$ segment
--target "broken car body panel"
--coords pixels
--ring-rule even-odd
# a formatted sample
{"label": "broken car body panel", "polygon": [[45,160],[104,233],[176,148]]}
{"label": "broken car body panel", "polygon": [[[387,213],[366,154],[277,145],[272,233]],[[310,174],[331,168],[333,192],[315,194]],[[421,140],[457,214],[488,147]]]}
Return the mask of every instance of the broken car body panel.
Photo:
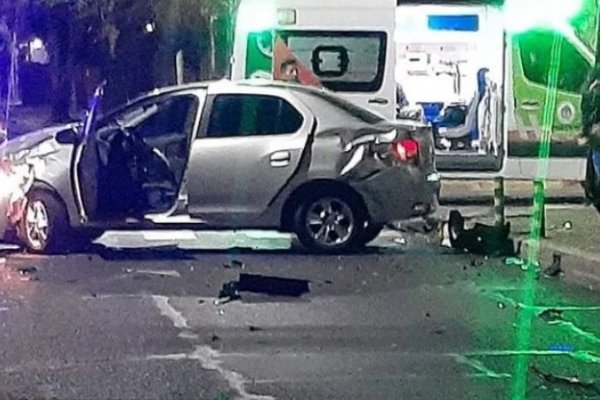
{"label": "broken car body panel", "polygon": [[79,124],[68,124],[43,129],[4,143],[0,147],[0,152],[3,156],[3,167],[0,171],[0,185],[3,189],[0,194],[0,208],[7,211],[0,213],[0,234],[4,234],[15,226],[21,220],[27,193],[36,185],[51,188],[57,192],[65,202],[70,211],[70,215],[76,215],[76,210],[73,203],[73,198],[69,173],[69,169],[74,147],[70,145],[61,144],[56,141],[56,135],[60,132],[67,130],[78,129]]}

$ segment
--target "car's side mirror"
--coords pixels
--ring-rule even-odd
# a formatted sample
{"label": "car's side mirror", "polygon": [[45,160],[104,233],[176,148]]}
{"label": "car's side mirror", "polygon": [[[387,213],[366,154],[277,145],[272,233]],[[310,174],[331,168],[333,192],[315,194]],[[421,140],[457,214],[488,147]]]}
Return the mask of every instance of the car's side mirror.
{"label": "car's side mirror", "polygon": [[77,144],[79,141],[79,136],[77,127],[73,127],[68,129],[61,131],[56,134],[56,141],[61,144]]}

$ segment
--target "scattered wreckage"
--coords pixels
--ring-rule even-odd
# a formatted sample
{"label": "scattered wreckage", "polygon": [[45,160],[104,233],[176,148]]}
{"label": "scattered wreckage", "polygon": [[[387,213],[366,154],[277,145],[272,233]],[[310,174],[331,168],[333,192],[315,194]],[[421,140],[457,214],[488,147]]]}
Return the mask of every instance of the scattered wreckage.
{"label": "scattered wreckage", "polygon": [[514,240],[509,237],[511,225],[507,223],[502,226],[491,226],[479,223],[476,223],[471,229],[467,229],[465,225],[465,218],[456,210],[451,210],[448,221],[442,229],[442,245],[453,248],[457,250],[479,255],[495,257],[513,257],[521,253],[521,243],[515,244]]}

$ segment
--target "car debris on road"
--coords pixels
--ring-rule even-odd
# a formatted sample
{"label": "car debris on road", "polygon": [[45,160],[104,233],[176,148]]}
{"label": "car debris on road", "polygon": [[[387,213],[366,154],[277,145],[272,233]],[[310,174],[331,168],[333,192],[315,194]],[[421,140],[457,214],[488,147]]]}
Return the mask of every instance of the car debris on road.
{"label": "car debris on road", "polygon": [[515,248],[514,240],[509,238],[511,225],[508,223],[501,227],[491,226],[479,223],[476,223],[472,229],[466,229],[465,224],[465,219],[458,210],[451,210],[449,219],[442,231],[442,245],[448,246],[454,249],[475,254],[496,257],[508,256],[513,257],[520,253],[520,245]]}
{"label": "car debris on road", "polygon": [[551,265],[547,268],[544,271],[544,275],[547,277],[557,277],[564,273],[561,266],[562,258],[562,254],[557,252],[556,251],[553,255],[553,261]]}
{"label": "car debris on road", "polygon": [[226,269],[245,269],[245,264],[241,261],[237,260],[233,259],[235,260],[232,260],[228,263],[226,263],[222,266]]}
{"label": "car debris on road", "polygon": [[33,274],[37,273],[37,268],[33,266],[28,266],[30,267],[23,267],[18,270],[20,274],[20,275],[24,276]]}
{"label": "car debris on road", "polygon": [[240,292],[245,292],[268,295],[269,296],[294,297],[300,297],[305,294],[310,292],[309,281],[306,280],[247,274],[242,273],[237,281],[232,281],[224,284],[219,294],[219,299],[215,300],[215,304],[218,305],[241,299]]}
{"label": "car debris on road", "polygon": [[589,394],[600,395],[600,388],[597,383],[593,382],[586,382],[582,381],[579,377],[575,376],[560,376],[549,373],[546,373],[542,371],[535,365],[531,367],[532,370],[539,378],[548,383],[558,385],[565,385],[569,386],[574,387]]}

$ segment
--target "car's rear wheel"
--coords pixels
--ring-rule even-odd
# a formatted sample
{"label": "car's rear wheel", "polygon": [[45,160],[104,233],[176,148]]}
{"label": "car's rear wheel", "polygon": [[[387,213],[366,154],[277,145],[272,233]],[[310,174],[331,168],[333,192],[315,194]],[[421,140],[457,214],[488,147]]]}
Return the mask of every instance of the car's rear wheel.
{"label": "car's rear wheel", "polygon": [[357,197],[352,195],[344,196],[332,193],[324,192],[314,195],[302,203],[296,211],[295,230],[299,240],[305,247],[318,252],[332,253],[349,251],[358,247],[365,243],[364,239],[366,216],[365,208]]}
{"label": "car's rear wheel", "polygon": [[18,228],[18,234],[19,238],[29,252],[41,254],[60,252],[70,249],[73,243],[74,236],[68,220],[68,215],[64,204],[53,193],[43,190],[34,190],[27,195],[27,203],[23,217]]}

